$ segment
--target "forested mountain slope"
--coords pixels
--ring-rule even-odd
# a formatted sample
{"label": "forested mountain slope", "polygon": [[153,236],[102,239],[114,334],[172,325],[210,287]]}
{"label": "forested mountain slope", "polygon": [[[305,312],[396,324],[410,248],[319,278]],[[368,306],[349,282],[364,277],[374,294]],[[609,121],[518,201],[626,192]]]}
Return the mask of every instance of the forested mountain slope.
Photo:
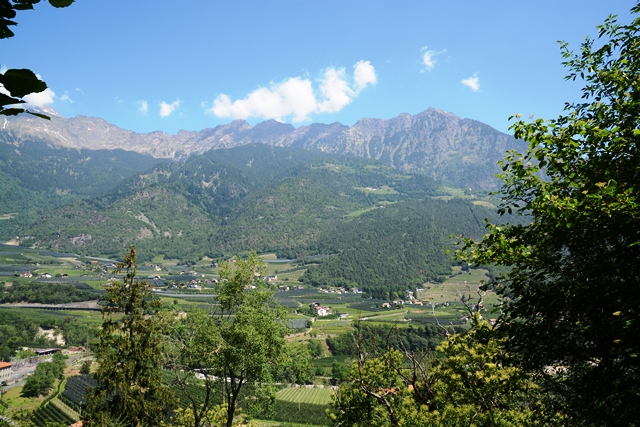
{"label": "forested mountain slope", "polygon": [[8,218],[0,221],[0,236],[7,238],[18,232],[18,225],[37,220],[48,211],[79,199],[101,195],[116,188],[122,181],[155,165],[167,161],[130,151],[119,150],[99,150],[77,149],[48,145],[44,139],[12,139],[2,132],[0,142],[0,214]]}
{"label": "forested mountain slope", "polygon": [[[318,284],[327,279],[379,286],[392,282],[402,286],[441,277],[449,271],[450,261],[444,252],[448,236],[453,233],[480,235],[483,217],[492,214],[489,210],[475,206],[470,200],[445,201],[438,198],[443,189],[436,182],[422,175],[402,174],[394,169],[371,160],[331,155],[315,151],[257,144],[226,150],[214,150],[179,163],[162,163],[130,179],[106,195],[80,200],[48,212],[19,230],[22,244],[75,253],[116,257],[131,243],[135,243],[142,260],[158,255],[194,262],[204,256],[219,257],[252,250],[271,251],[290,256],[329,255],[319,267],[310,271],[308,279]],[[347,260],[340,268],[334,263]]]}
{"label": "forested mountain slope", "polygon": [[483,234],[485,218],[496,218],[495,210],[475,205],[471,201],[459,199],[447,201],[431,199],[419,200],[408,200],[368,212],[348,222],[343,223],[330,232],[323,233],[309,249],[309,253],[330,254],[322,259],[319,265],[310,267],[301,279],[308,284],[318,286],[333,286],[339,284],[348,288],[359,287],[375,298],[395,299],[404,297],[404,290],[419,287],[426,281],[440,281],[451,275],[451,261],[445,250],[453,248],[452,234],[463,234],[477,237]]}

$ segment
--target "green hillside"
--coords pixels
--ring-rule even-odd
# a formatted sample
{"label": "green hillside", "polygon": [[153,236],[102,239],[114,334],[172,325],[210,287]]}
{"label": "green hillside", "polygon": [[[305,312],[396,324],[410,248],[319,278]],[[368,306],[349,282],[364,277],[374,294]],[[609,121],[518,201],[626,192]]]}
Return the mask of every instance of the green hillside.
{"label": "green hillside", "polygon": [[34,220],[14,231],[24,245],[86,255],[99,255],[116,258],[131,244],[137,244],[140,260],[149,260],[159,255],[192,264],[205,257],[218,258],[248,251],[275,252],[282,257],[317,260],[321,254],[319,265],[312,265],[301,280],[313,285],[335,285],[356,286],[378,296],[390,296],[428,280],[437,281],[450,274],[451,262],[445,252],[451,234],[460,233],[476,236],[481,235],[484,218],[493,215],[491,210],[466,200],[442,197],[447,190],[425,176],[406,174],[373,161],[297,149],[254,145],[224,150],[217,150],[189,158],[185,162],[161,163],[125,181],[104,195],[82,199],[39,214]]}
{"label": "green hillside", "polygon": [[50,211],[80,199],[99,196],[113,190],[126,179],[146,170],[163,161],[147,155],[121,150],[78,150],[60,147],[54,148],[39,140],[25,140],[15,137],[9,132],[4,132],[0,141],[0,219],[0,238],[6,240],[20,234],[26,224],[41,221],[44,215]]}
{"label": "green hillside", "polygon": [[331,254],[321,259],[319,265],[310,267],[301,279],[308,284],[318,286],[342,285],[348,287],[359,287],[375,298],[388,299],[402,298],[406,289],[419,287],[426,281],[442,281],[451,274],[451,261],[445,250],[452,245],[450,234],[459,233],[477,237],[482,234],[484,218],[496,215],[490,210],[461,199],[446,201],[427,199],[422,201],[408,200],[366,213],[348,222],[340,224],[335,230],[323,233],[309,250],[310,253]]}

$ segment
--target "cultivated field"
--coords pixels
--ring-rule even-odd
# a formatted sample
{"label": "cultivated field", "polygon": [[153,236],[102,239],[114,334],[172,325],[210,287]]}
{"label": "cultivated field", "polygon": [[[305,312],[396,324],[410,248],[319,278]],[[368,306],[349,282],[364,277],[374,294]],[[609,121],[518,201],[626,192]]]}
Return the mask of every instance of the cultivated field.
{"label": "cultivated field", "polygon": [[278,392],[276,398],[284,401],[317,404],[324,405],[329,404],[334,393],[332,387],[325,387],[321,388],[317,387],[306,387],[288,387],[283,389]]}

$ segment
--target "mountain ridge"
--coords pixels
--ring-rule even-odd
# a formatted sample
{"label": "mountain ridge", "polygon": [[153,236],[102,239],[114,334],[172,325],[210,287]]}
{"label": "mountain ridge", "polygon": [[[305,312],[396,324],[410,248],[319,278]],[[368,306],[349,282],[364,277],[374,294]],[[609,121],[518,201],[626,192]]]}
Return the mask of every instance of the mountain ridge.
{"label": "mountain ridge", "polygon": [[523,143],[476,120],[462,118],[431,106],[423,112],[414,115],[403,113],[391,119],[363,118],[350,127],[337,122],[330,124],[315,123],[298,127],[272,120],[264,121],[253,126],[243,120],[235,120],[227,124],[196,131],[181,130],[175,136],[162,132],[138,133],[120,128],[100,118],[81,116],[65,118],[53,113],[49,121],[24,115],[5,119],[0,128],[0,138],[7,142],[38,138],[53,146],[61,146],[76,149],[121,149],[150,155],[157,158],[183,159],[193,154],[201,154],[212,149],[224,149],[256,143],[284,147],[289,146],[374,159],[406,172],[425,174],[452,186],[485,190],[496,189],[498,184],[494,176],[499,171],[496,162],[503,157],[506,150],[524,148]]}

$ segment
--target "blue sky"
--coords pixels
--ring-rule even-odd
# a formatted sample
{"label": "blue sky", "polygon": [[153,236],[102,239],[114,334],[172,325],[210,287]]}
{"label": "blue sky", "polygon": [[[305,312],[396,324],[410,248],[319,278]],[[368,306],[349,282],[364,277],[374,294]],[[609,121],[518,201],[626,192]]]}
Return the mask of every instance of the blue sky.
{"label": "blue sky", "polygon": [[45,2],[34,10],[18,12],[15,38],[0,41],[0,68],[30,68],[39,74],[51,90],[32,99],[36,103],[48,103],[65,117],[82,115],[98,117],[135,132],[199,130],[243,118],[253,124],[272,118],[298,126],[315,122],[353,124],[362,117],[391,118],[403,112],[415,114],[432,107],[484,122],[506,133],[509,126],[508,117],[516,113],[551,119],[561,113],[565,102],[580,99],[580,84],[565,82],[558,40],[567,41],[576,51],[586,35],[596,35],[595,28],[610,14],[618,14],[620,22],[629,23],[632,1],[553,0],[521,1],[435,1],[275,0],[271,1],[147,0],[79,0],[67,9],[54,9]]}

